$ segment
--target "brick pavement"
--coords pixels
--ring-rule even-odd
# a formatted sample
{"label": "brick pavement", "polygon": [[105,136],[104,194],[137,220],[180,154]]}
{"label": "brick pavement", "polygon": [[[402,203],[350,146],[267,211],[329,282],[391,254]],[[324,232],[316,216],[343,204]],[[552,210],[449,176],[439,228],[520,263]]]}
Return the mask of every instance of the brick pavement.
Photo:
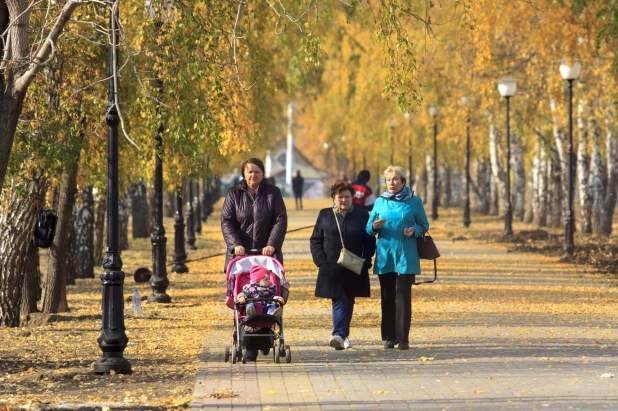
{"label": "brick pavement", "polygon": [[[191,409],[354,410],[385,409],[444,410],[561,409],[618,409],[618,387],[616,283],[546,258],[504,252],[487,246],[462,242],[437,242],[444,257],[440,259],[440,284],[417,287],[413,292],[413,317],[410,351],[384,350],[379,339],[379,299],[377,279],[372,277],[372,299],[358,299],[351,335],[354,348],[336,352],[327,343],[330,333],[330,312],[326,305],[313,306],[311,296],[316,270],[295,265],[308,259],[308,239],[311,229],[286,242],[288,275],[298,292],[306,301],[291,298],[284,315],[286,344],[292,345],[292,364],[274,364],[272,355],[259,357],[257,363],[233,364],[223,362],[225,344],[230,344],[232,328],[232,311],[221,305],[220,309],[229,311],[230,324],[222,324],[214,335],[205,335]],[[290,214],[291,228],[312,224],[316,210]],[[606,373],[616,374],[615,378],[603,378]]]}

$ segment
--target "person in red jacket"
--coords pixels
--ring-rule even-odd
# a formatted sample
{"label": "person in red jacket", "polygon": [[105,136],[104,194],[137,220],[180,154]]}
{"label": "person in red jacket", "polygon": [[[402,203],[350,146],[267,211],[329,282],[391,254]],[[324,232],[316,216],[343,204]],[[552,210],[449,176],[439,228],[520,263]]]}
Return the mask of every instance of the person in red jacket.
{"label": "person in red jacket", "polygon": [[370,179],[370,172],[367,170],[361,170],[358,175],[357,180],[350,185],[355,189],[353,200],[353,205],[358,208],[362,209],[369,212],[372,210],[375,199],[372,190],[369,186],[368,183]]}

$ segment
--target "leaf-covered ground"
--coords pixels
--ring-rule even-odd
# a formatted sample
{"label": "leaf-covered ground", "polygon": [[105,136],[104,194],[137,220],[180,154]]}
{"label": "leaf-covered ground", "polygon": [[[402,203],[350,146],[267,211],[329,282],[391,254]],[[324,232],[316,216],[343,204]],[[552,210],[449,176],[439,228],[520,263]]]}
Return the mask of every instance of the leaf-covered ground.
{"label": "leaf-covered ground", "polygon": [[[35,315],[27,327],[0,330],[0,411],[25,407],[36,409],[69,408],[90,409],[105,407],[112,409],[183,409],[190,404],[203,336],[232,328],[230,310],[224,308],[224,280],[222,256],[189,263],[190,273],[174,274],[169,271],[171,304],[154,304],[143,302],[143,316],[133,317],[129,301],[125,305],[125,323],[129,342],[124,356],[132,363],[133,373],[129,375],[94,375],[91,364],[101,355],[97,342],[101,321],[101,286],[99,279],[77,280],[77,285],[67,287],[70,312],[51,316]],[[616,296],[605,289],[592,294],[590,289],[580,290],[576,283],[549,298],[545,290],[525,285],[474,284],[458,285],[453,282],[459,272],[470,272],[473,267],[458,267],[456,261],[440,260],[441,269],[454,275],[447,285],[437,285],[425,288],[414,304],[414,323],[445,317],[464,320],[472,327],[483,328],[482,319],[485,315],[519,316],[520,309],[533,316],[537,313],[575,313],[579,316],[605,314]],[[311,330],[313,338],[324,338],[314,333],[328,325],[329,300],[313,298],[313,277],[315,268],[310,260],[290,260],[285,265],[294,293],[291,313],[302,304],[311,304],[317,315],[290,315],[288,325],[292,337]],[[461,209],[441,209],[440,220],[432,225],[431,233],[438,240],[485,242],[501,247],[514,247],[509,243],[500,243],[503,223],[501,218],[473,215],[472,227],[464,229],[461,224]],[[131,240],[131,250],[122,253],[125,274],[125,297],[130,297],[133,287],[137,287],[144,298],[151,293],[148,284],[135,285],[131,274],[136,267],[150,264],[150,239]],[[224,250],[217,213],[209,219],[197,241],[198,250],[188,252],[191,259],[219,253]],[[359,300],[355,327],[379,327],[379,293],[374,280],[371,299]],[[290,229],[312,225],[318,208],[328,205],[327,201],[306,201],[304,212],[290,212]],[[525,267],[496,267],[496,275],[525,275]],[[528,238],[524,243],[530,248],[541,247],[545,238]],[[290,234],[288,239],[307,239],[312,230],[302,230]],[[513,226],[518,234],[535,228],[517,223]],[[166,222],[168,238],[173,239],[173,220]],[[515,294],[525,297],[525,306],[511,298]],[[586,267],[572,266],[574,271],[586,272]],[[168,241],[168,247],[173,247],[173,240]],[[479,254],[478,265],[484,262]],[[168,248],[168,256],[174,251]]]}

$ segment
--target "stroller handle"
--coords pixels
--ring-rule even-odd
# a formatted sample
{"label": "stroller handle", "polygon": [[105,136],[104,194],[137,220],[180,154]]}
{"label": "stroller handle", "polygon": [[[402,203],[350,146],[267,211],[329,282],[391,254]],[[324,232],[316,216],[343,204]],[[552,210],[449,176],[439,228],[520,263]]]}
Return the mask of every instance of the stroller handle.
{"label": "stroller handle", "polygon": [[[246,249],[245,251],[245,255],[262,255],[263,253],[263,249]],[[232,251],[232,255],[236,256],[236,255],[234,251]]]}

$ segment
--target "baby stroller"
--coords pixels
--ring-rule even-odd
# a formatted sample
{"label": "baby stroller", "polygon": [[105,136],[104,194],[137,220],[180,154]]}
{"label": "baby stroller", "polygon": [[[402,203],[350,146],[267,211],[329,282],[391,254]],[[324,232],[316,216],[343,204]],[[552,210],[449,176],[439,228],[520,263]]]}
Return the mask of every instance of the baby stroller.
{"label": "baby stroller", "polygon": [[[272,348],[274,362],[279,364],[283,356],[287,363],[291,363],[291,353],[290,346],[284,344],[283,312],[279,317],[267,314],[262,314],[262,304],[274,301],[272,297],[264,298],[248,298],[245,303],[236,303],[237,295],[242,292],[244,286],[250,282],[249,272],[253,266],[258,265],[270,271],[271,284],[276,285],[277,293],[286,303],[289,292],[289,284],[285,278],[283,266],[273,257],[261,255],[247,255],[236,257],[229,263],[226,274],[226,305],[234,310],[234,323],[233,342],[232,346],[227,345],[225,349],[225,362],[229,362],[231,354],[231,363],[236,364],[240,359],[244,365],[247,360],[247,350],[259,350],[266,356]],[[254,315],[246,316],[244,304],[249,302],[254,302],[257,309]]]}

